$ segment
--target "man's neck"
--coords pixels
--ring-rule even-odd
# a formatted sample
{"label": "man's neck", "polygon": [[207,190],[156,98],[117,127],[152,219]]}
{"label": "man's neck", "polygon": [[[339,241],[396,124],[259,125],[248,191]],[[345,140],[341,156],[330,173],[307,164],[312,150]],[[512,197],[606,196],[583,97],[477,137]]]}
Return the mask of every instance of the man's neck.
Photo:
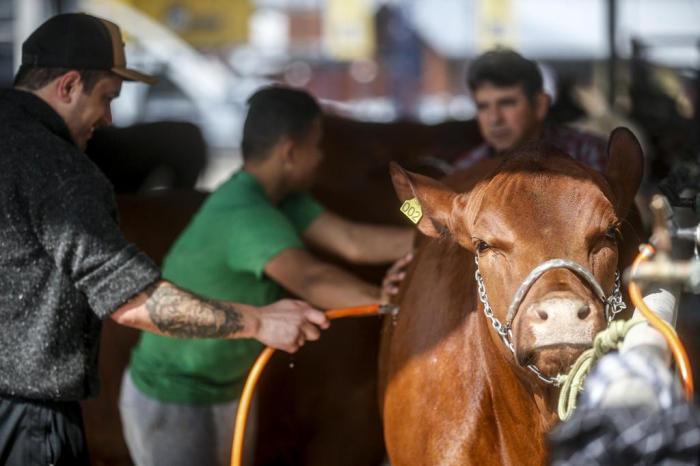
{"label": "man's neck", "polygon": [[545,133],[544,132],[545,125],[543,124],[537,127],[530,136],[524,139],[524,140],[510,148],[502,150],[498,150],[490,146],[489,147],[493,154],[494,155],[500,155],[506,152],[514,150],[519,148],[529,143],[534,142],[541,140]]}
{"label": "man's neck", "polygon": [[255,164],[245,163],[242,169],[254,177],[262,187],[267,197],[271,203],[276,204],[284,198],[288,193],[284,185],[284,181],[281,175],[274,165],[262,162]]}

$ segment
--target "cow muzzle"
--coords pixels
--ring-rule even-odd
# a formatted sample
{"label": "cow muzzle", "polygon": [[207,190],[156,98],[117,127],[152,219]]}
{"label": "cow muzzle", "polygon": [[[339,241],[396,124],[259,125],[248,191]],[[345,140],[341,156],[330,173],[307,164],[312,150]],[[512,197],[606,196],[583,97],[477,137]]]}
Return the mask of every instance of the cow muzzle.
{"label": "cow muzzle", "polygon": [[545,376],[555,376],[565,371],[585,349],[591,346],[595,335],[607,325],[601,304],[577,296],[570,292],[563,291],[550,293],[525,307],[520,316],[513,324],[513,340],[516,358],[521,365],[535,364]]}
{"label": "cow muzzle", "polygon": [[[495,316],[489,303],[484,283],[480,273],[478,255],[475,255],[476,269],[475,276],[478,286],[479,298],[483,305],[484,313],[507,347],[512,351],[519,363],[527,367],[544,382],[554,384],[556,375],[566,370],[577,354],[590,345],[597,330],[597,326],[588,324],[580,325],[579,321],[584,321],[589,318],[593,310],[591,304],[575,299],[555,296],[534,304],[533,314],[542,322],[551,322],[540,327],[540,334],[549,333],[552,329],[565,327],[575,321],[578,330],[574,331],[569,330],[563,341],[557,336],[541,337],[541,343],[531,346],[531,350],[518,353],[513,342],[512,325],[525,297],[536,281],[547,271],[559,268],[568,269],[577,274],[599,300],[598,306],[603,305],[605,310],[605,319],[608,323],[626,307],[622,299],[619,272],[615,277],[615,286],[612,293],[607,298],[601,286],[591,272],[581,265],[573,261],[565,259],[554,259],[546,261],[534,268],[523,281],[517,290],[507,312],[506,324],[501,323]],[[552,343],[545,343],[548,338],[560,340]],[[547,369],[545,374],[539,368]]]}

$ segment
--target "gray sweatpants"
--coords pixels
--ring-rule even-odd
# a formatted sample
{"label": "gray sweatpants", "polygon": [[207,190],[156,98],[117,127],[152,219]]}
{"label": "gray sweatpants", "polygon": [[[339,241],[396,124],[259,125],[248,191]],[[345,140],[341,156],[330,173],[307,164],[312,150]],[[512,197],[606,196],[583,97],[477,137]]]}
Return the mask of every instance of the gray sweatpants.
{"label": "gray sweatpants", "polygon": [[[146,396],[136,388],[127,370],[123,377],[119,404],[123,426],[124,435],[132,458],[136,466],[230,466],[231,443],[238,400],[226,403],[203,405],[187,405],[161,402]],[[252,464],[251,456],[254,439],[254,409],[252,405],[248,423],[245,442],[245,464]]]}

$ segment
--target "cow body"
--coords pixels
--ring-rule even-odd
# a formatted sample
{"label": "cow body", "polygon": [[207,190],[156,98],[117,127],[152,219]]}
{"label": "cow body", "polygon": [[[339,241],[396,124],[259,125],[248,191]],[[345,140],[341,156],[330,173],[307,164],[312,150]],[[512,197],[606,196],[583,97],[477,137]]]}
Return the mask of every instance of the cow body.
{"label": "cow body", "polygon": [[[555,422],[552,409],[545,409],[549,416],[543,416],[522,375],[513,371],[508,362],[508,356],[496,342],[491,342],[489,324],[480,311],[477,297],[472,287],[475,268],[470,254],[455,244],[437,240],[429,240],[416,255],[414,268],[407,284],[424,283],[430,286],[408,286],[401,300],[401,315],[396,322],[386,322],[381,372],[386,371],[387,386],[384,396],[385,439],[393,465],[486,465],[491,464],[540,465],[546,453],[542,434]],[[551,393],[546,390],[537,394],[542,403],[551,400]],[[438,296],[450,296],[446,303],[436,302]],[[435,462],[419,458],[440,458]]]}
{"label": "cow body", "polygon": [[583,280],[570,270],[554,269],[543,274],[526,294],[512,324],[513,353],[509,350],[484,313],[475,282],[475,254],[479,255],[479,267],[494,315],[501,322],[506,322],[506,311],[520,283],[542,262],[556,258],[571,259],[590,270],[607,294],[613,292],[616,268],[620,267],[630,249],[620,247],[611,233],[621,227],[641,178],[641,152],[630,134],[618,131],[615,144],[611,143],[611,165],[605,178],[554,150],[539,147],[506,162],[495,160],[446,181],[450,189],[425,177],[394,169],[392,174],[400,199],[417,197],[423,207],[423,218],[417,226],[430,237],[421,241],[399,298],[400,316],[385,323],[380,360],[380,396],[387,448],[392,466],[425,465],[539,465],[546,462],[546,433],[555,423],[558,388],[541,380],[525,366],[532,363],[548,378],[564,372],[606,324],[605,307]]}

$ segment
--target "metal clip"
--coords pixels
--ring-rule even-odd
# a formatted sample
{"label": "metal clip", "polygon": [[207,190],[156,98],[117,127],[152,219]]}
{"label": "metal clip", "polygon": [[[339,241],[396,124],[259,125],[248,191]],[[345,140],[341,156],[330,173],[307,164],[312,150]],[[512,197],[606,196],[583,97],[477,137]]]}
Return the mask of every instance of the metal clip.
{"label": "metal clip", "polygon": [[399,306],[392,304],[383,304],[379,306],[379,308],[378,315],[388,315],[394,317],[398,315],[400,310]]}

